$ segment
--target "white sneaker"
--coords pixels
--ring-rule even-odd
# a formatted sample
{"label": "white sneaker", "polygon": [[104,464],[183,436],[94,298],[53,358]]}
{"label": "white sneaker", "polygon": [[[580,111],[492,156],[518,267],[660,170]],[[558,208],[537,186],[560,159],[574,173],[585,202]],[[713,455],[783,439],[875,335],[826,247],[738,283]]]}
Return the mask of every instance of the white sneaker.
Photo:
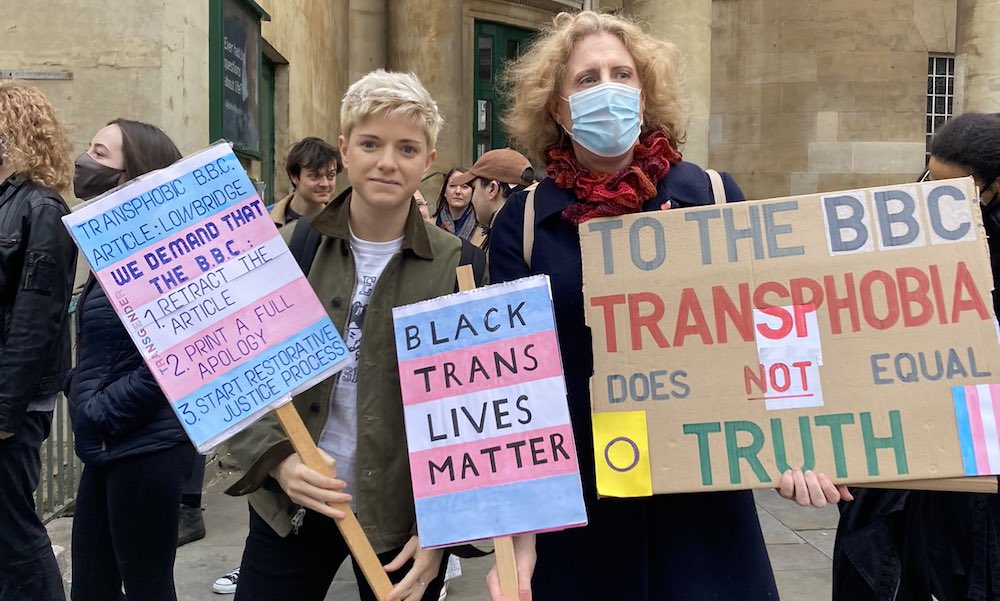
{"label": "white sneaker", "polygon": [[236,592],[240,569],[240,567],[236,567],[234,570],[224,576],[217,579],[213,584],[213,592],[220,594],[233,594]]}

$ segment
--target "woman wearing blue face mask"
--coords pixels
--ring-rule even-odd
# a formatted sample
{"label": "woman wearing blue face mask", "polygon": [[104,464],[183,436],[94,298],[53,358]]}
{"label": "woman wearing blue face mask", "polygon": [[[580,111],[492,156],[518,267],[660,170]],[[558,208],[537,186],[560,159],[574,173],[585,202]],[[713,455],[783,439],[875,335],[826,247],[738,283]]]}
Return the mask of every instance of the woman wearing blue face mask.
{"label": "woman wearing blue face mask", "polygon": [[[713,203],[709,177],[700,167],[684,162],[678,147],[684,140],[684,116],[677,48],[646,35],[636,24],[612,15],[584,12],[574,15],[562,14],[506,72],[512,105],[504,121],[512,137],[525,152],[545,165],[549,176],[535,188],[533,253],[526,259],[522,245],[527,192],[512,195],[494,222],[490,254],[490,281],[503,282],[542,272],[550,276],[570,409],[578,449],[589,523],[587,527],[514,539],[523,599],[554,600],[686,601],[703,599],[753,601],[778,597],[751,495],[748,491],[665,495],[635,499],[597,499],[593,452],[588,381],[594,367],[590,331],[585,323],[579,226],[591,218]],[[785,476],[783,493],[804,504],[839,501],[841,492],[824,477],[799,472]],[[722,177],[728,200],[743,199],[741,191],[729,176]],[[488,579],[493,600],[502,600],[494,571]]]}

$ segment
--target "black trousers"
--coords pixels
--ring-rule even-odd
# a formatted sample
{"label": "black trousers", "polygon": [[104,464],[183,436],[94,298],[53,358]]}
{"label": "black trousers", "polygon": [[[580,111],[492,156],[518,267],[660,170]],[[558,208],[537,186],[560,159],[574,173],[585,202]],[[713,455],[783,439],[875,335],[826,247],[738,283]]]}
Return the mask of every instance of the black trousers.
{"label": "black trousers", "polygon": [[[73,563],[72,596],[73,601],[110,601],[124,599],[147,601],[176,601],[173,571],[178,533],[178,518],[181,488],[189,478],[196,453],[192,445],[182,444],[166,450],[121,459],[102,466],[86,465],[80,479],[72,536],[72,559]],[[123,584],[126,592],[124,598],[121,591]]]}
{"label": "black trousers", "polygon": [[[282,538],[251,508],[250,513],[250,529],[241,564],[240,576],[235,601],[322,601],[326,596],[335,574],[350,552],[333,520],[309,510],[298,532]],[[429,583],[422,601],[437,601],[443,584],[447,561],[444,556],[437,576]],[[361,601],[377,601],[359,568],[356,564],[354,569],[357,579]],[[388,577],[396,583],[404,577],[412,566],[412,561]],[[383,566],[398,555],[400,548],[378,555]]]}
{"label": "black trousers", "polygon": [[40,473],[40,446],[50,433],[52,412],[28,412],[23,419],[20,429],[10,438],[0,441],[0,601],[20,601],[26,599],[45,601],[65,600],[62,580],[46,530],[36,513],[33,494],[38,485]]}

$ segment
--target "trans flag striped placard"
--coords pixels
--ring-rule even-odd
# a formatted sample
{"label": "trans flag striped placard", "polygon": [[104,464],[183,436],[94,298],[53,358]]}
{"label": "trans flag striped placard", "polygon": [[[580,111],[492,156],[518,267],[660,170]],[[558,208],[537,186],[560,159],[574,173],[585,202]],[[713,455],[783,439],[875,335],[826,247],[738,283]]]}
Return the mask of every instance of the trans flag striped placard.
{"label": "trans flag striped placard", "polygon": [[183,159],[168,168],[153,172],[82,205],[63,220],[195,446],[204,453],[298,393],[335,373],[347,357],[346,346],[280,236],[248,176],[227,143],[220,143]]}
{"label": "trans flag striped placard", "polygon": [[1000,384],[983,384],[977,385],[953,386],[953,398],[964,470],[967,476],[1000,474],[1000,396]]}
{"label": "trans flag striped placard", "polygon": [[412,482],[421,547],[437,547],[516,534],[568,528],[586,524],[577,453],[571,426],[547,275],[534,277],[459,293],[394,309],[393,315]]}

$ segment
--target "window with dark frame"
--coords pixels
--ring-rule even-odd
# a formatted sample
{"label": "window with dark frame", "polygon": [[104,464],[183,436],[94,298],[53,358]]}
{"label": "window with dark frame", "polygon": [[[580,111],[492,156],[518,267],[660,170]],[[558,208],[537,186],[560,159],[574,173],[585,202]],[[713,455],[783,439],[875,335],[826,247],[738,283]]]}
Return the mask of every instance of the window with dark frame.
{"label": "window with dark frame", "polygon": [[931,144],[934,134],[953,114],[955,58],[951,55],[929,55],[928,60],[926,117],[925,134],[925,162],[929,160]]}

